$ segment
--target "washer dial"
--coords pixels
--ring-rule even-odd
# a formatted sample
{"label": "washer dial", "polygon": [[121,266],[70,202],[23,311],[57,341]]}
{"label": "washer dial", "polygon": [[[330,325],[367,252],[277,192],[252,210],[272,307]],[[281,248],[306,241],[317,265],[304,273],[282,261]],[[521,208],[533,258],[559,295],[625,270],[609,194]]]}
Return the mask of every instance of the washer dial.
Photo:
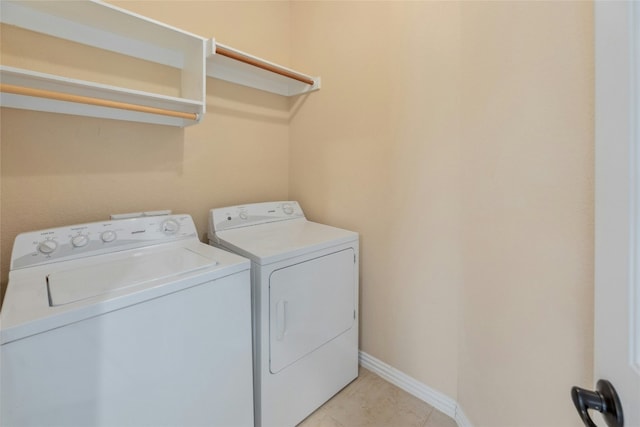
{"label": "washer dial", "polygon": [[286,215],[290,215],[294,213],[294,209],[292,205],[288,203],[284,203],[282,207],[283,211]]}
{"label": "washer dial", "polygon": [[52,240],[44,240],[38,244],[37,248],[40,253],[47,255],[52,253],[57,249],[58,245],[56,241]]}
{"label": "washer dial", "polygon": [[84,234],[80,234],[73,237],[72,236],[71,242],[72,246],[77,248],[86,246],[89,242],[90,240],[88,235]]}
{"label": "washer dial", "polygon": [[115,231],[109,230],[102,232],[100,236],[102,241],[106,243],[113,242],[117,237]]}
{"label": "washer dial", "polygon": [[161,225],[161,231],[166,234],[168,235],[172,235],[177,233],[178,232],[180,228],[180,224],[175,220],[171,219],[166,219],[168,220],[163,221]]}

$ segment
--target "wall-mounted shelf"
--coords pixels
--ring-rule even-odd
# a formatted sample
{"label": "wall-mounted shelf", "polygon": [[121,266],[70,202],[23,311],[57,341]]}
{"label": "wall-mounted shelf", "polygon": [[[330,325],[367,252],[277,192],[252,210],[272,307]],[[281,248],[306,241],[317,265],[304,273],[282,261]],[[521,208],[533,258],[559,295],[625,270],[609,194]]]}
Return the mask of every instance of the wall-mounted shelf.
{"label": "wall-mounted shelf", "polygon": [[198,122],[202,104],[194,101],[100,84],[5,66],[0,66],[0,105],[15,108],[132,121],[178,126],[185,126]]}
{"label": "wall-mounted shelf", "polygon": [[216,42],[214,38],[207,41],[207,55],[206,72],[208,76],[232,82],[238,84],[278,94],[286,96],[292,96],[320,89],[320,77],[313,77],[268,61]]}
{"label": "wall-mounted shelf", "polygon": [[96,0],[82,1],[17,1],[3,0],[0,4],[0,22],[56,37],[176,68],[181,71],[180,98],[161,95],[8,67],[1,67],[2,92],[0,102],[2,106],[160,124],[185,126],[197,123],[205,112],[205,97],[207,40],[203,38]]}

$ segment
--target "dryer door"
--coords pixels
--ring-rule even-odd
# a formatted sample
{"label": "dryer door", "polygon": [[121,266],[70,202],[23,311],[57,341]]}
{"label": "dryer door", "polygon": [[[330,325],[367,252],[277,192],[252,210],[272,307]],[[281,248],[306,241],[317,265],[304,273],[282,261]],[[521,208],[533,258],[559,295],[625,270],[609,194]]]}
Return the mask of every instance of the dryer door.
{"label": "dryer door", "polygon": [[269,315],[270,319],[270,373],[276,373],[297,361],[332,339],[353,327],[355,323],[356,307],[356,274],[355,251],[350,248],[273,271],[270,277]]}

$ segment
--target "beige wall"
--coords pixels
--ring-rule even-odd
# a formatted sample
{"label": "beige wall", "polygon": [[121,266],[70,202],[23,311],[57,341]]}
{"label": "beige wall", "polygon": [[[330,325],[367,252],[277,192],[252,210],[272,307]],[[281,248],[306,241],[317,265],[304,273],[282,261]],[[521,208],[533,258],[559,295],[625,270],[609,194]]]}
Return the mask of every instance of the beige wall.
{"label": "beige wall", "polygon": [[312,219],[356,230],[361,233],[361,349],[451,396],[455,396],[457,387],[457,331],[460,276],[460,198],[458,162],[459,152],[459,7],[456,3],[418,2],[294,2],[293,7],[293,65],[314,70],[323,77],[322,91],[309,96],[291,123],[290,195],[301,202]]}
{"label": "beige wall", "polygon": [[324,78],[321,92],[310,97],[291,123],[290,196],[299,199],[313,219],[360,230],[362,249],[362,321],[361,350],[458,400],[475,427],[581,425],[568,395],[572,384],[590,384],[592,364],[593,208],[593,74],[592,7],[591,3],[507,2],[379,2],[375,3],[297,2],[293,4],[293,64],[315,70]]}
{"label": "beige wall", "polygon": [[[1,205],[1,280],[3,290],[6,285],[11,248],[16,235],[21,232],[88,221],[103,221],[111,213],[163,209],[191,213],[201,236],[207,232],[207,211],[214,206],[288,198],[288,122],[291,111],[286,98],[208,78],[207,85],[207,113],[200,124],[182,129],[171,127],[8,109],[1,109],[1,150],[2,156]],[[128,9],[206,37],[215,36],[219,41],[284,64],[289,62],[290,23],[288,2],[154,2],[113,2]],[[100,53],[73,43],[56,42],[17,29],[3,28],[1,45],[4,64],[51,72],[144,90],[154,90],[171,95],[175,93],[177,73],[162,67],[116,55]]]}
{"label": "beige wall", "polygon": [[[591,383],[593,254],[593,37],[591,3],[501,2],[119,2],[115,4],[300,70],[323,76],[321,91],[290,99],[208,79],[207,114],[201,124],[184,129],[7,109],[1,109],[1,283],[5,284],[12,241],[18,232],[84,221],[103,220],[109,213],[167,208],[192,214],[203,236],[209,207],[245,202],[289,198],[299,200],[310,218],[361,232],[361,349],[458,401],[476,427],[580,425],[569,398],[570,385]],[[175,72],[133,60],[114,60],[65,43],[54,47],[33,43],[31,34],[2,30],[2,62],[54,69],[77,76],[171,93]]]}
{"label": "beige wall", "polygon": [[554,426],[581,425],[569,398],[572,384],[591,384],[593,297],[593,157],[594,153],[593,32],[592,4],[575,2],[503,3],[465,3],[462,12],[462,66],[465,71],[461,84],[463,98],[461,115],[464,215],[464,284],[460,301],[461,323],[458,401],[477,426],[513,426]]}

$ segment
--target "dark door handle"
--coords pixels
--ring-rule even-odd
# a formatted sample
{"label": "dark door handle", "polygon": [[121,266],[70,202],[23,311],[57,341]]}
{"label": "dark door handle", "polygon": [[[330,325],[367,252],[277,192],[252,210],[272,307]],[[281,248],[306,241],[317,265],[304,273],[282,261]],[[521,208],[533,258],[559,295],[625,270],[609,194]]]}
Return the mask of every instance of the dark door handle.
{"label": "dark door handle", "polygon": [[609,381],[601,379],[597,383],[595,392],[574,386],[571,391],[572,400],[582,420],[586,427],[597,427],[586,410],[590,409],[601,412],[608,427],[624,427],[624,421],[622,407],[619,398],[615,389]]}

